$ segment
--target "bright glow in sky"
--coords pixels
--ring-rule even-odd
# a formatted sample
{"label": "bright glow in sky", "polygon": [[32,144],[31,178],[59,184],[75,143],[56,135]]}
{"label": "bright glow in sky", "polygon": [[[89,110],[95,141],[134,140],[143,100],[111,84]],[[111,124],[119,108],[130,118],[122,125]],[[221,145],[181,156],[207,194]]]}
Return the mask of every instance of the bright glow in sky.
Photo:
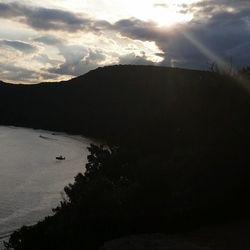
{"label": "bright glow in sky", "polygon": [[[96,67],[113,64],[149,64],[196,68],[201,68],[207,64],[207,57],[212,60],[222,51],[224,59],[235,54],[240,58],[242,64],[248,62],[248,58],[245,52],[250,46],[250,23],[250,6],[248,0],[233,1],[229,0],[218,1],[214,0],[67,0],[45,0],[41,1],[31,0],[0,0],[0,81],[31,83],[42,81],[52,81],[71,78],[83,74]],[[239,40],[232,38],[239,37]]]}
{"label": "bright glow in sky", "polygon": [[[137,17],[138,18],[145,21],[152,21],[157,23],[158,25],[163,26],[169,26],[177,23],[190,21],[192,19],[192,15],[190,14],[184,14],[179,12],[180,10],[180,5],[188,1],[181,0],[183,1],[155,1],[155,3],[149,0],[144,0],[143,6],[140,2],[140,1],[129,4],[127,4],[123,7],[126,9],[129,16]],[[132,8],[130,7],[133,6]]]}
{"label": "bright glow in sky", "polygon": [[[196,0],[153,0],[111,0],[107,1],[103,0],[53,0],[55,1],[47,0],[43,0],[43,6],[48,6],[56,8],[62,8],[70,11],[87,13],[100,19],[109,20],[110,22],[114,22],[119,20],[123,18],[129,18],[134,17],[146,21],[153,21],[162,26],[169,26],[181,22],[186,22],[192,20],[192,14],[188,13],[180,13],[181,7],[184,4],[190,4],[198,1]],[[30,0],[26,2],[32,3],[33,1]]]}

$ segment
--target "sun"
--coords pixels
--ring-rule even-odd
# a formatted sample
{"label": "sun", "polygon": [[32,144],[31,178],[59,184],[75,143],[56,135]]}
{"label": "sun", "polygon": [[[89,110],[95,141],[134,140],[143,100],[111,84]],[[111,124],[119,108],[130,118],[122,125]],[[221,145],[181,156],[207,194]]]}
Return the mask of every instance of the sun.
{"label": "sun", "polygon": [[171,26],[178,23],[183,23],[188,22],[192,20],[193,16],[192,14],[186,14],[178,12],[178,9],[174,6],[169,6],[167,7],[159,5],[159,6],[154,7],[154,10],[152,10],[149,16],[150,18],[151,19],[156,22],[159,26]]}
{"label": "sun", "polygon": [[127,12],[127,15],[146,21],[151,21],[155,22],[159,26],[171,26],[178,23],[183,23],[191,21],[193,17],[192,13],[188,13],[182,12],[183,5],[191,4],[199,0],[164,0],[145,0],[143,1],[126,1],[126,4],[123,5],[123,9]]}
{"label": "sun", "polygon": [[[89,15],[96,19],[105,20],[111,23],[114,23],[122,19],[133,18],[139,19],[145,21],[151,21],[155,22],[158,26],[162,26],[166,27],[171,26],[175,24],[188,22],[192,20],[193,16],[192,13],[186,12],[188,13],[183,12],[183,5],[187,6],[201,0],[125,0],[72,0],[43,0],[44,7],[58,8],[79,13],[89,14]],[[25,0],[27,1],[34,2],[34,0]]]}

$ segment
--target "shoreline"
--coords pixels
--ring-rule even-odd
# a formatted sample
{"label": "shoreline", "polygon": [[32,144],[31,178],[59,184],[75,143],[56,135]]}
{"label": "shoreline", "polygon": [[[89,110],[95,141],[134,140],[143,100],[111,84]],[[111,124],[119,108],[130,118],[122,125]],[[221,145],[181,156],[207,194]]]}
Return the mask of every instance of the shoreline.
{"label": "shoreline", "polygon": [[[63,187],[58,191],[60,192],[54,191],[58,193],[58,197],[59,197],[65,186],[60,185],[65,181],[66,185],[70,184],[74,181],[74,178],[78,172],[85,171],[83,167],[83,170],[82,168],[85,164],[83,163],[85,159],[83,159],[87,156],[87,152],[86,148],[92,141],[90,138],[84,137],[80,135],[75,135],[67,134],[63,132],[56,132],[47,130],[37,129],[22,127],[12,126],[8,126],[0,125],[0,130],[1,128],[4,136],[6,130],[7,139],[8,137],[8,130],[10,131],[12,130],[17,132],[17,134],[19,130],[21,134],[22,132],[30,132],[32,140],[38,141],[38,145],[40,140],[38,139],[46,141],[41,143],[46,145],[47,143],[50,144],[50,139],[44,138],[39,138],[39,134],[53,137],[53,141],[57,139],[57,135],[58,137],[59,149],[61,144],[64,147],[68,147],[67,144],[69,145],[75,141],[75,147],[78,147],[80,152],[81,150],[82,152],[81,154],[77,153],[75,154],[81,156],[81,158],[77,159],[73,157],[71,160],[70,157],[68,162],[67,160],[66,162],[56,166],[66,167],[70,167],[68,168],[64,168],[63,172],[65,172],[64,175],[65,175],[65,179],[59,176],[59,179],[55,179],[54,183],[52,178],[51,186],[50,188],[57,190],[56,188],[58,185]],[[9,236],[15,231],[19,229],[23,226],[31,226],[35,224],[40,220],[44,218],[43,210],[41,210],[41,218],[37,220],[33,219],[38,215],[36,215],[36,213],[34,218],[30,218],[30,223],[25,222],[25,218],[28,218],[29,214],[22,219],[20,220],[21,224],[23,219],[23,224],[18,225],[19,219],[23,216],[12,219],[9,220],[8,218],[11,215],[6,215],[8,216],[1,218],[4,220],[8,219],[6,222],[2,222],[1,226],[3,230],[0,234],[0,249],[4,248],[3,247],[3,242],[8,240]],[[9,189],[7,188],[11,188],[11,183],[10,186],[7,182],[6,190],[3,189],[3,192],[7,194],[7,200],[6,198],[7,203],[11,204],[11,203],[15,204],[15,202],[12,197],[8,198],[9,197],[8,193],[12,194],[15,194],[16,190],[15,190],[11,193]],[[33,205],[29,207],[27,207],[28,202],[23,201],[23,203],[22,207],[17,207],[11,214],[18,212],[21,209],[32,209],[30,210],[32,213]],[[56,199],[53,194],[51,197],[48,197],[49,202],[48,204],[52,203],[51,207],[46,207],[47,205],[45,204],[44,210],[50,210],[50,211],[57,205],[53,204],[54,199]],[[55,172],[59,171],[61,171],[55,168],[45,168],[47,169],[41,169],[42,173],[43,171],[47,171],[54,176],[54,175],[51,171]],[[36,176],[32,177],[34,175],[30,175],[31,181],[35,183],[35,185],[39,185],[41,184],[36,184],[36,179],[40,179]],[[40,192],[43,196],[44,194],[42,193],[47,193],[46,188],[44,190],[41,185],[39,193]],[[7,167],[6,167],[2,169],[3,173],[8,173],[8,164]],[[52,164],[54,167],[54,160],[55,159],[51,158],[48,167]],[[80,170],[76,170],[76,168],[71,168],[71,165],[80,166]],[[44,205],[43,200],[39,200],[39,204],[43,207]],[[25,190],[21,192],[25,192],[27,190],[27,194],[33,189],[27,189]],[[72,172],[72,179],[71,177],[67,177],[69,172]],[[81,165],[77,164],[77,161],[82,162]],[[21,141],[23,140],[19,138],[17,140]],[[41,173],[42,178],[44,178],[43,174]],[[51,139],[52,144],[52,146],[55,142],[54,143]],[[42,152],[38,152],[38,154],[42,154]],[[41,167],[44,163],[41,162]],[[67,148],[63,149],[67,151]],[[73,152],[69,152],[70,155]],[[34,165],[35,169],[37,165]],[[29,167],[33,168],[33,165]],[[14,173],[17,175],[18,177],[18,173]],[[53,214],[51,214],[46,215],[49,216]],[[8,153],[8,147],[7,149],[6,153],[7,151]],[[34,212],[37,213],[35,209]],[[9,227],[8,225],[7,223],[9,223]],[[2,165],[6,166],[5,164]],[[24,134],[26,137],[25,133]],[[31,160],[32,162],[32,157]],[[39,173],[39,168],[38,171]]]}
{"label": "shoreline", "polygon": [[48,135],[57,136],[62,136],[67,138],[76,140],[83,143],[89,143],[89,144],[93,143],[99,145],[106,145],[106,142],[105,142],[100,139],[93,137],[86,136],[82,134],[71,134],[68,132],[49,130],[40,128],[26,127],[22,127],[14,125],[4,125],[0,124],[0,128],[5,128],[18,129],[29,130],[38,132],[43,133],[47,133]]}

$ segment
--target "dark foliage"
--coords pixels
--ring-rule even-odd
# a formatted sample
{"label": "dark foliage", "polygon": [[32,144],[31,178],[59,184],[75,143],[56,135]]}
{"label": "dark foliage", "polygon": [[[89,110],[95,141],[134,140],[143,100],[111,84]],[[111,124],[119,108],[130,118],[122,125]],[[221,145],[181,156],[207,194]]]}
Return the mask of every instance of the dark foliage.
{"label": "dark foliage", "polygon": [[248,65],[247,67],[243,67],[240,71],[240,74],[245,75],[243,76],[249,77],[250,75],[250,68]]}
{"label": "dark foliage", "polygon": [[[88,149],[91,153],[88,158],[85,175],[79,174],[75,177],[75,183],[65,187],[65,192],[69,200],[64,200],[58,208],[54,209],[55,215],[47,218],[43,221],[32,227],[24,227],[12,235],[9,242],[6,246],[9,248],[20,249],[38,249],[96,249],[99,245],[106,240],[120,236],[128,233],[146,231],[150,228],[152,229],[159,224],[162,213],[158,208],[160,204],[155,204],[154,201],[164,203],[168,196],[166,183],[163,174],[161,178],[154,179],[154,174],[150,175],[153,160],[147,161],[147,166],[144,166],[144,171],[141,170],[143,164],[133,152],[116,148],[107,149],[93,145]],[[165,197],[161,202],[158,196],[163,194],[156,194],[156,190],[159,190],[160,184],[164,192]],[[154,220],[158,218],[157,222]]]}
{"label": "dark foliage", "polygon": [[221,152],[216,155],[211,154],[201,155],[175,155],[164,157],[160,154],[143,155],[130,149],[113,147],[107,148],[91,145],[85,175],[79,174],[75,177],[75,183],[64,188],[68,199],[61,202],[60,206],[54,209],[55,215],[46,219],[34,226],[24,227],[12,234],[8,244],[6,244],[8,249],[22,250],[77,249],[96,249],[102,245],[104,241],[129,234],[162,232],[167,233],[178,232],[198,226],[205,223],[217,222],[229,218],[248,215],[250,194],[250,188],[248,182],[250,176],[249,161],[246,153],[243,161],[236,152],[230,154]]}
{"label": "dark foliage", "polygon": [[68,82],[53,84],[42,84],[29,86],[0,84],[0,123],[76,133],[95,137],[119,147],[105,147],[91,146],[85,173],[76,175],[75,182],[65,188],[68,199],[61,202],[60,206],[54,210],[55,215],[31,227],[24,227],[11,235],[9,246],[16,250],[75,249],[96,249],[106,240],[129,234],[148,232],[163,232],[168,233],[186,230],[199,225],[239,216],[248,216],[250,188],[248,182],[250,175],[249,161],[250,117],[250,104],[249,93],[237,81],[215,73],[148,66],[114,66],[97,69]]}

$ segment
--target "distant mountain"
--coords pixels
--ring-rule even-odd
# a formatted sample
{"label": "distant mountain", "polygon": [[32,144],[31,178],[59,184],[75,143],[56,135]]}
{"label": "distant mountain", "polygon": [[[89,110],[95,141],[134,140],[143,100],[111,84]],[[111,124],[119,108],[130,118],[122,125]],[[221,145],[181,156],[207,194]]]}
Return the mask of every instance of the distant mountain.
{"label": "distant mountain", "polygon": [[103,139],[114,142],[156,146],[160,144],[170,148],[180,147],[196,150],[204,148],[245,147],[249,145],[250,133],[250,101],[249,94],[237,81],[218,74],[204,71],[189,70],[150,66],[127,66],[112,66],[99,68],[72,80],[58,83],[45,83],[34,85],[24,85],[0,84],[0,124],[38,128],[76,133]]}

